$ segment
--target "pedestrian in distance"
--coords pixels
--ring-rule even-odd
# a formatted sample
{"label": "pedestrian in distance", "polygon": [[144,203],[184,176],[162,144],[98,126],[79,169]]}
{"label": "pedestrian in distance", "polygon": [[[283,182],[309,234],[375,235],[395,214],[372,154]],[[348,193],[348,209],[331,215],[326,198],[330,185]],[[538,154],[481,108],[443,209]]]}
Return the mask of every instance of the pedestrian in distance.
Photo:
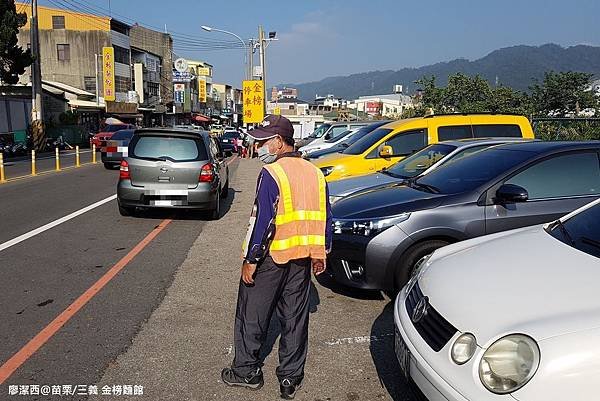
{"label": "pedestrian in distance", "polygon": [[259,351],[266,339],[269,325],[273,312],[277,314],[281,327],[281,336],[279,344],[279,365],[276,370],[280,386],[280,396],[284,399],[293,399],[302,385],[308,347],[309,299],[312,272],[317,275],[325,271],[327,254],[331,246],[332,235],[330,206],[326,181],[321,171],[294,151],[293,127],[289,120],[282,116],[268,115],[260,126],[249,132],[257,144],[259,157],[265,164],[259,174],[255,199],[242,254],[243,259],[238,294],[234,332],[235,355],[231,367],[223,369],[221,376],[224,384],[259,390],[264,382]]}

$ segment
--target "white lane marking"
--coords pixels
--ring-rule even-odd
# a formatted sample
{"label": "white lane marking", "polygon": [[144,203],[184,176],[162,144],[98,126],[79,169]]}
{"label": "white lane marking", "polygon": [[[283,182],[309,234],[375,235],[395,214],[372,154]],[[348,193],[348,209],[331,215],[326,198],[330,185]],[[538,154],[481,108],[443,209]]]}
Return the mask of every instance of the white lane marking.
{"label": "white lane marking", "polygon": [[[320,342],[320,345],[334,346],[343,345],[364,344],[368,344],[385,340],[387,338],[394,336],[394,333],[385,333],[380,335],[374,336],[361,336],[332,339]],[[224,355],[228,355],[232,354],[233,350],[233,345],[230,345],[224,348]]]}
{"label": "white lane marking", "polygon": [[104,204],[116,199],[117,195],[115,194],[81,209],[47,224],[26,233],[8,241],[0,244],[0,251],[2,251],[39,234],[57,226],[61,224],[85,213]]}

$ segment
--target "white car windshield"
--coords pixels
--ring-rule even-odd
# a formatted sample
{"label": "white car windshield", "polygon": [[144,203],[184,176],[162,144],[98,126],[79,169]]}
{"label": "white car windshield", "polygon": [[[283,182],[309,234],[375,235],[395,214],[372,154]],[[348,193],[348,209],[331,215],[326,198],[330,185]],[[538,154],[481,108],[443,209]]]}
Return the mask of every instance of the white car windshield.
{"label": "white car windshield", "polygon": [[552,236],[565,243],[579,250],[600,259],[600,226],[598,223],[600,220],[600,203],[596,203],[595,205],[586,209],[562,222],[559,219],[548,227],[548,231]]}

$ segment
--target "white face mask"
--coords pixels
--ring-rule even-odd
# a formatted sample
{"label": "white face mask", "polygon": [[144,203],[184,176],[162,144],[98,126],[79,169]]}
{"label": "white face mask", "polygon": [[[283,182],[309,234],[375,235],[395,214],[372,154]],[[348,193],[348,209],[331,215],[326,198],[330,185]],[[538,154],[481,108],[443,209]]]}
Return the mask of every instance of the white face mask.
{"label": "white face mask", "polygon": [[263,163],[268,164],[273,163],[277,158],[277,154],[275,153],[270,153],[268,147],[268,143],[267,141],[264,145],[259,148],[257,153],[259,158]]}

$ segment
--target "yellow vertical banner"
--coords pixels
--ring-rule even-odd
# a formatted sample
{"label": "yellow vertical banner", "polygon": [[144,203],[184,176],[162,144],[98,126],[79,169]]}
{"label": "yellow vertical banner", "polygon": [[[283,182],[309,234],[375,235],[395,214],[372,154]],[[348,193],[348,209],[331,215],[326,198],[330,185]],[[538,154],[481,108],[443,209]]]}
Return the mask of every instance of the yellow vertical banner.
{"label": "yellow vertical banner", "polygon": [[114,47],[103,47],[103,63],[102,78],[104,91],[104,101],[115,101],[115,85],[114,62]]}
{"label": "yellow vertical banner", "polygon": [[264,92],[264,82],[261,80],[245,80],[243,83],[243,109],[244,113],[243,118],[244,123],[260,123],[264,118],[264,100],[263,96]]}
{"label": "yellow vertical banner", "polygon": [[281,115],[281,107],[275,107],[273,113],[275,115]]}
{"label": "yellow vertical banner", "polygon": [[207,89],[206,80],[199,79],[198,82],[198,94],[199,102],[202,103],[206,103],[207,99]]}

